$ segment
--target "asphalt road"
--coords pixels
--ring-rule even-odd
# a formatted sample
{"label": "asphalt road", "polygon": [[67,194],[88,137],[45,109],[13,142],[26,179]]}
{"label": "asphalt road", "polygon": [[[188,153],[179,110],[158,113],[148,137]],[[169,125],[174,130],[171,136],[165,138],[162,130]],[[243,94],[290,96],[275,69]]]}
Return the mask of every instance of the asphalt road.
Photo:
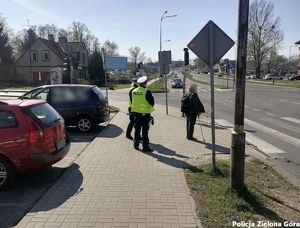
{"label": "asphalt road", "polygon": [[[277,86],[248,83],[246,85],[245,112],[245,129],[248,141],[255,145],[269,157],[269,159],[274,159],[274,162],[279,164],[300,180],[300,89]],[[232,127],[234,120],[234,113],[235,91],[231,89],[227,90],[215,89],[215,116],[217,121],[223,125]],[[206,109],[205,116],[210,117],[210,87],[199,84],[198,91],[199,96],[203,103]],[[168,101],[169,105],[180,108],[180,100],[182,96],[182,89],[170,89],[168,96]],[[165,104],[165,94],[155,94],[156,103]],[[187,80],[187,88],[192,82]],[[205,77],[209,78],[206,74]],[[199,75],[193,75],[197,77]]]}

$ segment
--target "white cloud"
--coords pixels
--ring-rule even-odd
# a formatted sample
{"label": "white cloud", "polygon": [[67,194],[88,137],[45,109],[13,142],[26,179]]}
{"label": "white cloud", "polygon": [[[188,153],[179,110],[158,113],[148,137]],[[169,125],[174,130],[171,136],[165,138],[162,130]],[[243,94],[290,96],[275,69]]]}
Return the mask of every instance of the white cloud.
{"label": "white cloud", "polygon": [[58,20],[59,18],[59,16],[49,11],[48,10],[41,7],[33,2],[34,1],[28,0],[11,0],[14,2],[20,6],[21,6],[27,9],[33,13],[40,16],[43,16],[43,18],[46,18],[52,21],[54,20]]}

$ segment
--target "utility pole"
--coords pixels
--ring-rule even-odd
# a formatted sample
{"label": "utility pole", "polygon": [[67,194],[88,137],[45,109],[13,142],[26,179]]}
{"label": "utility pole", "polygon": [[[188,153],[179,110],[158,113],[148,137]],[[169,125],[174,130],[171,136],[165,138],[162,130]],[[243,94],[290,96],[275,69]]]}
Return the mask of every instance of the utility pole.
{"label": "utility pole", "polygon": [[238,25],[238,33],[237,56],[236,81],[235,94],[235,106],[234,125],[234,129],[232,133],[231,158],[230,181],[231,187],[231,191],[234,192],[241,193],[244,188],[244,177],[245,155],[245,143],[244,120],[245,91],[246,62],[247,54],[247,44],[248,26],[249,4],[249,0],[239,0]]}

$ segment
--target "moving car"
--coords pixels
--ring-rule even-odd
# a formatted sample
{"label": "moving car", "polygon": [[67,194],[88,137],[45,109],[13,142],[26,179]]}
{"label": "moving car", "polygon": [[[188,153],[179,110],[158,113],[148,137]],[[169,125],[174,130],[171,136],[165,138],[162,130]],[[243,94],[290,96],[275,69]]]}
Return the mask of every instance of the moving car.
{"label": "moving car", "polygon": [[172,80],[171,83],[171,87],[174,88],[183,88],[183,83],[181,78],[176,78]]}
{"label": "moving car", "polygon": [[300,80],[300,75],[295,75],[291,76],[287,79],[292,81],[295,80]]}
{"label": "moving car", "polygon": [[0,102],[0,190],[12,184],[15,178],[17,173],[22,173],[38,169],[44,168],[53,164],[60,160],[68,153],[70,146],[70,142],[68,134],[66,132],[63,118],[48,104],[44,101],[38,100],[22,100],[18,99],[12,100],[7,100],[1,99]]}
{"label": "moving car", "polygon": [[109,110],[107,99],[106,97],[98,87],[93,85],[78,85],[62,84],[60,85],[49,85],[38,87],[26,93],[19,98],[24,99],[40,99],[48,102],[51,106],[55,108],[65,120],[67,126],[77,126],[80,131],[85,132],[89,131],[100,123],[108,120],[110,115]]}
{"label": "moving car", "polygon": [[265,75],[264,79],[267,80],[273,80],[274,77],[274,80],[283,80],[283,77],[280,75],[268,74],[266,75]]}

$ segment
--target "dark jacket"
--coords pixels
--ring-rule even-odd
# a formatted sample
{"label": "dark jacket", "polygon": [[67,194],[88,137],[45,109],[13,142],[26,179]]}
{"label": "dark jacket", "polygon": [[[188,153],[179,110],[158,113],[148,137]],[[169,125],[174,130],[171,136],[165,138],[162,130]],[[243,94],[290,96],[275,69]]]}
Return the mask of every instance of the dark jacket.
{"label": "dark jacket", "polygon": [[204,113],[205,111],[204,107],[202,103],[199,98],[197,93],[189,93],[185,96],[189,96],[190,100],[190,103],[188,112],[185,114],[190,115],[196,115],[200,113]]}

